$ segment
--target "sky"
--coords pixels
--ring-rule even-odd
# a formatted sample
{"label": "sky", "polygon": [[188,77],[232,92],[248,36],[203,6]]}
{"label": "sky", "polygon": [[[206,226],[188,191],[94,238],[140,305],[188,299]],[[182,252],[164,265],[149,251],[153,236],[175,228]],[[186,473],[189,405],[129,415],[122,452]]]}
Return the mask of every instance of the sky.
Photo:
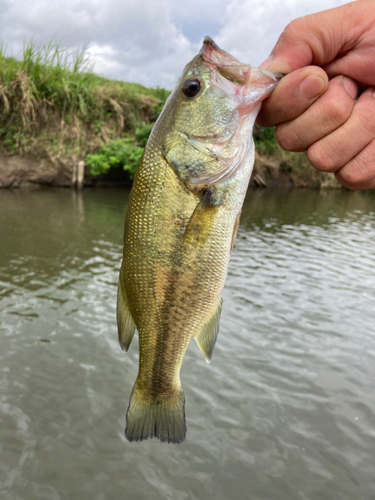
{"label": "sky", "polygon": [[74,50],[84,47],[95,63],[94,72],[110,78],[140,83],[147,86],[161,86],[169,89],[173,88],[184,66],[198,53],[204,36],[210,35],[220,47],[246,63],[256,66],[266,59],[285,26],[295,18],[347,3],[347,0],[63,0],[0,0],[0,35],[8,53],[16,57],[20,54],[23,43],[32,40],[39,45],[48,44],[53,38],[64,47]]}

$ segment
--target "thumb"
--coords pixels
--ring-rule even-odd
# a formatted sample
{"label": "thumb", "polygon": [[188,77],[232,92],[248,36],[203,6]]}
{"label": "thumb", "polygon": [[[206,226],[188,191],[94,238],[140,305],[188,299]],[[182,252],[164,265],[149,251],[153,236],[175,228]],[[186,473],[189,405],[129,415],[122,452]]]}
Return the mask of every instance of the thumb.
{"label": "thumb", "polygon": [[370,6],[374,7],[373,0],[360,0],[339,7],[296,19],[289,24],[281,35],[274,48],[269,59],[265,62],[268,70],[275,72],[288,73],[308,65],[324,66],[334,60],[336,56],[351,49],[363,31],[365,23],[371,23],[372,16],[368,16]]}

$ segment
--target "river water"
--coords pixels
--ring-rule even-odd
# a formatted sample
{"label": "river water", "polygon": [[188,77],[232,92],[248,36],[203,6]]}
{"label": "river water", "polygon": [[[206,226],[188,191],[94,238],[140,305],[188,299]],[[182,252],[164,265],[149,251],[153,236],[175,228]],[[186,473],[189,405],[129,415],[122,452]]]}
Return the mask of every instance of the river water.
{"label": "river water", "polygon": [[129,192],[122,190],[86,190],[82,193],[60,189],[10,190],[0,192],[0,499],[5,500],[209,499],[220,500],[375,500],[375,192],[252,190],[247,196],[225,288],[221,327],[212,363],[207,365],[194,342],[189,346],[182,369],[182,383],[186,394],[187,438],[181,446],[162,444],[157,440],[128,444],[123,435],[128,398],[137,373],[137,341],[125,355],[117,344],[115,320],[116,285],[122,252],[123,215]]}

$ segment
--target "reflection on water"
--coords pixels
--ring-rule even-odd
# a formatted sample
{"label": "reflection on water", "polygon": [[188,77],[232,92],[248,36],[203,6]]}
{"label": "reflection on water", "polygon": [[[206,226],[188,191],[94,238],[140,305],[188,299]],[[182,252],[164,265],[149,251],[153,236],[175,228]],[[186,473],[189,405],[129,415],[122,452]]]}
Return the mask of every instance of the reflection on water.
{"label": "reflection on water", "polygon": [[195,345],[189,346],[181,374],[187,400],[188,439],[180,446],[163,445],[156,441],[128,444],[123,435],[127,402],[137,371],[137,343],[125,355],[117,345],[115,322],[116,285],[122,250],[122,224],[128,193],[121,190],[88,190],[81,193],[53,189],[30,191],[4,191],[0,193],[1,250],[0,259],[0,496],[6,500],[31,499],[201,499],[318,500],[375,499],[375,262],[375,193],[250,190],[244,209],[226,285],[220,334],[211,365],[207,365]]}

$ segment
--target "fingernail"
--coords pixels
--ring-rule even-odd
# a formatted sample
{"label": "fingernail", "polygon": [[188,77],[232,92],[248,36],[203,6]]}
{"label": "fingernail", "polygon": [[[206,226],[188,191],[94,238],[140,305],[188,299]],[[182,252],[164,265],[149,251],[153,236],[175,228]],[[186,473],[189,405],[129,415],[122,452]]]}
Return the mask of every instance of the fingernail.
{"label": "fingernail", "polygon": [[304,78],[299,87],[299,91],[303,98],[307,99],[311,99],[321,94],[325,90],[327,83],[325,79],[321,76],[317,74],[311,74]]}
{"label": "fingernail", "polygon": [[358,92],[358,87],[355,81],[345,76],[344,75],[342,82],[344,87],[352,99],[356,99]]}
{"label": "fingernail", "polygon": [[267,68],[271,63],[273,61],[274,57],[275,56],[271,55],[257,67],[265,69],[267,69]]}

